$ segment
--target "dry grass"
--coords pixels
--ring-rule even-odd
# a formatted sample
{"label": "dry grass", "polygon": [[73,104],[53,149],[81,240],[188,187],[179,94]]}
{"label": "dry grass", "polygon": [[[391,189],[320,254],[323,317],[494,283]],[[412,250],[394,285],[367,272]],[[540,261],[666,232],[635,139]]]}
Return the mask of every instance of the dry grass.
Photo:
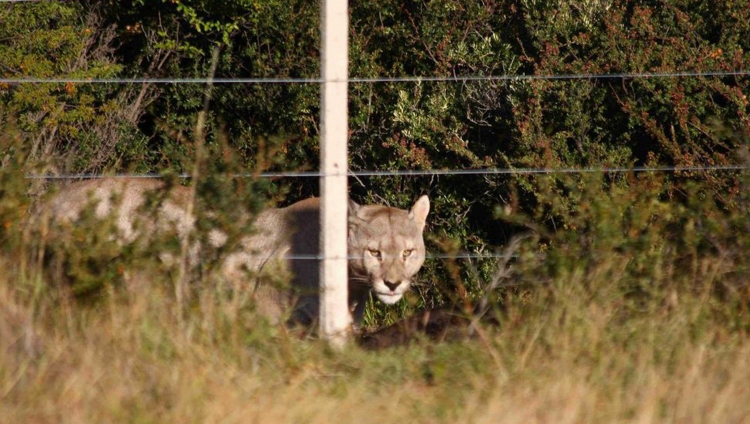
{"label": "dry grass", "polygon": [[117,293],[88,307],[33,293],[32,277],[22,282],[12,271],[0,279],[0,415],[6,423],[188,422],[380,422],[384,421],[548,423],[645,422],[750,422],[750,344],[745,333],[725,328],[709,316],[705,297],[684,295],[672,303],[623,318],[617,298],[602,302],[575,298],[581,293],[563,290],[580,277],[562,277],[558,288],[527,293],[523,301],[510,305],[499,328],[487,329],[488,339],[434,345],[424,341],[405,348],[368,352],[355,347],[335,354],[315,340],[301,340],[280,330],[259,325],[250,312],[238,314],[229,301],[207,293],[180,319],[170,292],[157,283],[138,293]]}

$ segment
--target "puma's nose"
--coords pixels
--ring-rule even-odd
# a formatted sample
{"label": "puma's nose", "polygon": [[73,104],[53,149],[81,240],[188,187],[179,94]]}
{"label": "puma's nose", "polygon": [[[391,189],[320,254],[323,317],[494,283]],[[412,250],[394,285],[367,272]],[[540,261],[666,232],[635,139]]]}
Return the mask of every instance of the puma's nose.
{"label": "puma's nose", "polygon": [[394,291],[401,283],[400,281],[394,282],[389,281],[385,280],[384,283],[389,290]]}

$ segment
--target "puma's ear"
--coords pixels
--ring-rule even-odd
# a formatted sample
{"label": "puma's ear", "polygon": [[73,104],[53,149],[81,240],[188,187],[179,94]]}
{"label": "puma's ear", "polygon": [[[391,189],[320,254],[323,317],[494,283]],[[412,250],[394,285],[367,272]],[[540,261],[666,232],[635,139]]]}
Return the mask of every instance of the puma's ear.
{"label": "puma's ear", "polygon": [[348,201],[348,215],[350,219],[353,217],[357,217],[361,206],[354,201],[350,199]]}
{"label": "puma's ear", "polygon": [[429,199],[427,195],[422,195],[415,203],[411,209],[409,213],[409,219],[413,220],[419,226],[420,230],[424,229],[426,218],[429,212],[430,208],[430,204]]}
{"label": "puma's ear", "polygon": [[362,206],[353,201],[354,200],[348,199],[348,243],[351,245],[356,229],[361,223],[361,219],[358,214]]}

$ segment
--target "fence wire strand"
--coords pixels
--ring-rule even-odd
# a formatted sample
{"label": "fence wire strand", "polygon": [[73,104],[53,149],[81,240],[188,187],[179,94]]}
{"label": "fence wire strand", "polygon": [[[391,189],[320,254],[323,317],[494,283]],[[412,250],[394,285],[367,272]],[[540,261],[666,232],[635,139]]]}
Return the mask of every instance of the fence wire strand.
{"label": "fence wire strand", "polygon": [[[692,172],[737,172],[750,170],[750,165],[718,165],[716,166],[676,166],[654,167],[610,167],[570,168],[506,168],[472,169],[413,170],[372,170],[352,171],[345,174],[350,177],[424,176],[455,176],[478,175],[521,175],[544,174],[637,173],[669,173]],[[83,174],[38,175],[27,175],[27,179],[60,180],[76,180],[110,178],[133,179],[161,179],[163,175],[154,173],[144,174],[123,174],[107,175],[87,173]],[[282,171],[278,172],[270,172],[235,174],[234,178],[317,178],[325,176],[342,176],[340,173],[327,174],[317,171]],[[182,173],[176,176],[183,179],[190,179],[193,175]]]}
{"label": "fence wire strand", "polygon": [[[435,259],[442,260],[480,259],[495,259],[508,257],[508,255],[504,253],[479,253],[475,254],[464,252],[451,254],[446,253],[440,254],[433,254],[427,253],[424,259],[431,260]],[[354,260],[359,260],[364,257],[360,255],[356,255],[343,257],[335,257],[337,256],[327,257],[322,255],[312,254],[291,254],[283,256],[284,259],[293,260],[322,260],[331,259],[335,260],[339,259]]]}
{"label": "fence wire strand", "polygon": [[320,84],[324,82],[347,82],[352,84],[393,83],[461,82],[492,82],[515,81],[544,80],[580,80],[625,79],[673,78],[707,77],[741,77],[750,76],[750,70],[737,70],[733,71],[704,71],[646,72],[599,74],[514,75],[500,75],[434,76],[371,77],[351,77],[345,80],[325,80],[321,78],[173,78],[147,78],[143,77],[129,78],[56,78],[38,77],[0,78],[0,83],[7,84],[41,84],[46,83],[57,84],[165,84],[169,85],[186,84],[216,84],[220,85],[235,84]]}

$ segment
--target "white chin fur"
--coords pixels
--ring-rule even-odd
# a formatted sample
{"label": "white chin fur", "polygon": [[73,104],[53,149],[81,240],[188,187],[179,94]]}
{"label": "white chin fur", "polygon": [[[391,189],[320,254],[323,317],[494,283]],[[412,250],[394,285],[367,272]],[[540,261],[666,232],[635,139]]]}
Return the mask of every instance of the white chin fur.
{"label": "white chin fur", "polygon": [[377,298],[382,302],[386,304],[393,304],[397,302],[402,298],[402,294],[387,295],[387,294],[376,293]]}

